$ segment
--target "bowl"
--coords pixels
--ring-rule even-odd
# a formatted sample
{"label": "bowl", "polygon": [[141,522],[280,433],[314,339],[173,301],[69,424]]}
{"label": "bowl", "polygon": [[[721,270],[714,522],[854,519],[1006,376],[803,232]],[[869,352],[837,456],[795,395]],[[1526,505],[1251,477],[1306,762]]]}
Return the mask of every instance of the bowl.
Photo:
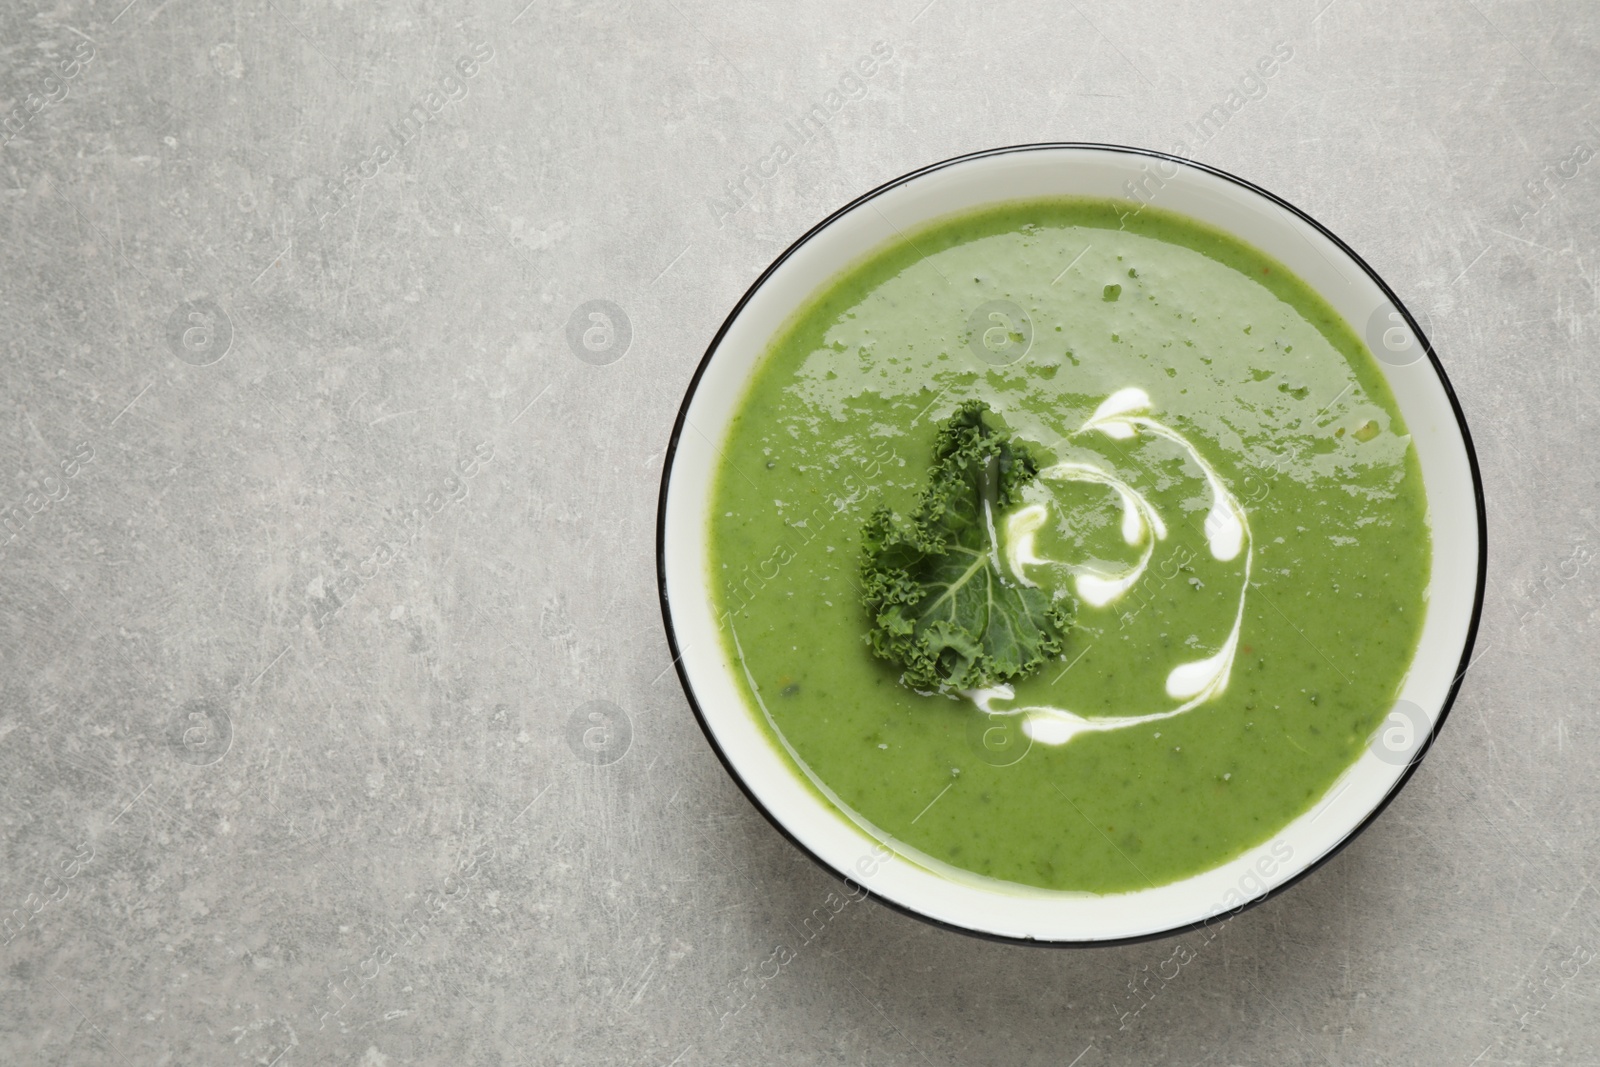
{"label": "bowl", "polygon": [[[822,867],[889,906],[935,924],[990,938],[1037,944],[1109,944],[1156,937],[1213,922],[1282,891],[1325,862],[1371,823],[1407,781],[1441,727],[1470,662],[1485,586],[1486,542],[1482,485],[1467,425],[1441,365],[1418,322],[1371,267],[1326,228],[1281,198],[1223,171],[1154,151],[1098,144],[1039,144],[1000,148],[945,160],[888,182],[838,210],[797,240],[750,287],[718,330],[694,374],[671,434],[661,484],[657,536],[658,585],[668,639],[683,689],[707,739],[735,781],[772,824]],[[728,425],[771,339],[816,290],[871,252],[936,219],[1000,202],[1051,196],[1091,196],[1155,205],[1217,227],[1277,258],[1326,299],[1368,343],[1410,428],[1422,471],[1433,543],[1425,616],[1415,657],[1393,709],[1358,759],[1312,807],[1264,843],[1211,870],[1165,885],[1102,896],[951,879],[903,856],[826,799],[826,784],[808,780],[806,767],[779,736],[776,745],[746,702],[737,668],[718,638],[706,539],[713,477]]]}

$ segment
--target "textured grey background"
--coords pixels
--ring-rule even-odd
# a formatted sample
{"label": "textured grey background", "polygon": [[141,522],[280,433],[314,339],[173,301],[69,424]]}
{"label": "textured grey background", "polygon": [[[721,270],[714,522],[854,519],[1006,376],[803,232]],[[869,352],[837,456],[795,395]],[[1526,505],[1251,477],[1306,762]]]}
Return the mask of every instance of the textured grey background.
{"label": "textured grey background", "polygon": [[[1105,2],[708,5],[700,0],[483,5],[291,0],[64,0],[0,14],[0,509],[0,730],[0,1061],[9,1064],[921,1064],[1600,1064],[1596,672],[1597,320],[1600,18],[1586,2],[1197,3],[1167,10]],[[1492,566],[1479,657],[1440,743],[1400,799],[1358,842],[1296,889],[1204,936],[1081,952],[1001,947],[930,928],[869,902],[832,910],[836,884],[787,845],[742,798],[704,743],[669,667],[653,577],[653,525],[663,449],[688,377],[725,312],[772,257],[825,213],[887,178],[969,149],[1057,138],[1173,147],[1286,195],[1345,238],[1427,317],[1476,436],[1488,495]],[[893,55],[774,176],[760,176],[774,141],[881,40]],[[591,298],[614,301],[632,328],[627,350],[569,346],[568,316]],[[1280,42],[1293,57],[1234,111],[1228,94]],[[422,131],[383,159],[373,152],[420,99]],[[1184,126],[1221,103],[1229,121],[1202,145]]]}

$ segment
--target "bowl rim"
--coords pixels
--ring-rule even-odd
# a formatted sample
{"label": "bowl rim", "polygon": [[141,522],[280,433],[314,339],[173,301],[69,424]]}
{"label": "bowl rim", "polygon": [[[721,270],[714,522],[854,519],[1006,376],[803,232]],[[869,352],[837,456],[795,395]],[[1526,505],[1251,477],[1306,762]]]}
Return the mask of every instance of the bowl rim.
{"label": "bowl rim", "polygon": [[[1100,142],[1032,142],[981,150],[950,157],[897,176],[852,199],[809,228],[770,263],[742,294],[713,336],[687,384],[666,448],[657,504],[655,550],[658,597],[672,664],[700,730],[731,779],[763,818],[809,860],[854,892],[926,924],[990,942],[1056,948],[1116,947],[1164,939],[1216,924],[1281,894],[1320,869],[1363,833],[1401,792],[1430,750],[1454,705],[1473,658],[1486,592],[1488,541],[1484,490],[1476,449],[1459,399],[1431,342],[1397,294],[1367,261],[1322,223],[1286,199],[1225,170],[1159,150]],[[1233,907],[1196,921],[1156,931],[1109,939],[1045,939],[1009,936],[935,918],[877,892],[835,868],[810,849],[760,801],[717,740],[689,680],[669,601],[666,568],[667,504],[675,460],[693,398],[726,334],[758,291],[791,256],[839,218],[891,190],[939,170],[980,159],[1018,153],[1061,149],[1094,150],[1169,162],[1202,171],[1258,195],[1319,231],[1376,285],[1418,339],[1449,404],[1470,470],[1477,531],[1477,570],[1471,612],[1459,662],[1431,729],[1395,782],[1368,814],[1334,845],[1299,872]]]}

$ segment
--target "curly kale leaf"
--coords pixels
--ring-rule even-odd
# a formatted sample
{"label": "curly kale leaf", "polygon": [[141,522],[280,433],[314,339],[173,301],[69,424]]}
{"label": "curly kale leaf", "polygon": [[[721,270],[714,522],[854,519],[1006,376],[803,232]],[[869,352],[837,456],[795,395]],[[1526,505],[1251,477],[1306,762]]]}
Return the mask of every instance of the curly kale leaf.
{"label": "curly kale leaf", "polygon": [[876,655],[903,668],[902,682],[921,691],[975,689],[1010,681],[1032,671],[1059,654],[1076,609],[1073,600],[1016,582],[1003,573],[995,529],[1001,511],[1019,501],[1022,488],[1037,475],[1038,465],[1031,452],[985,422],[986,404],[975,400],[963,404],[938,430],[930,481],[909,521],[881,507],[864,525],[863,598],[873,622],[868,641]]}

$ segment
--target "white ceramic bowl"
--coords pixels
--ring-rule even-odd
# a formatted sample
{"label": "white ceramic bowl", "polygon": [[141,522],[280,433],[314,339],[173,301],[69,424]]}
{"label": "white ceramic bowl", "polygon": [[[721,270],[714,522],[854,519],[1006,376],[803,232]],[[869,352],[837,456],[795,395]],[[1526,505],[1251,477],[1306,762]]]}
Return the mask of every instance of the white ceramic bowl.
{"label": "white ceramic bowl", "polygon": [[[891,905],[921,918],[984,936],[1040,943],[1107,943],[1156,936],[1214,920],[1284,889],[1328,858],[1364,828],[1398,792],[1440,728],[1469,662],[1483,597],[1486,547],[1481,482],[1467,427],[1441,366],[1415,320],[1381,279],[1339,239],[1295,207],[1239,178],[1158,153],[1104,145],[1050,144],[1002,148],[945,161],[892,181],[847,205],[803,236],[761,275],[723,324],[695,373],[672,434],[661,487],[657,551],[662,608],[678,672],[706,735],[733,777],[773,824],[817,862]],[[1425,621],[1415,659],[1396,708],[1362,756],[1311,809],[1267,842],[1222,866],[1168,885],[1111,895],[1052,892],[996,882],[945,878],[897,854],[809,788],[791,755],[773,746],[745,701],[734,664],[724,652],[713,613],[706,535],[717,449],[757,364],[779,328],[810,295],[864,255],[940,217],[1003,201],[1061,195],[1138,199],[1219,227],[1280,260],[1328,300],[1373,348],[1411,432],[1422,468],[1434,542]]]}

